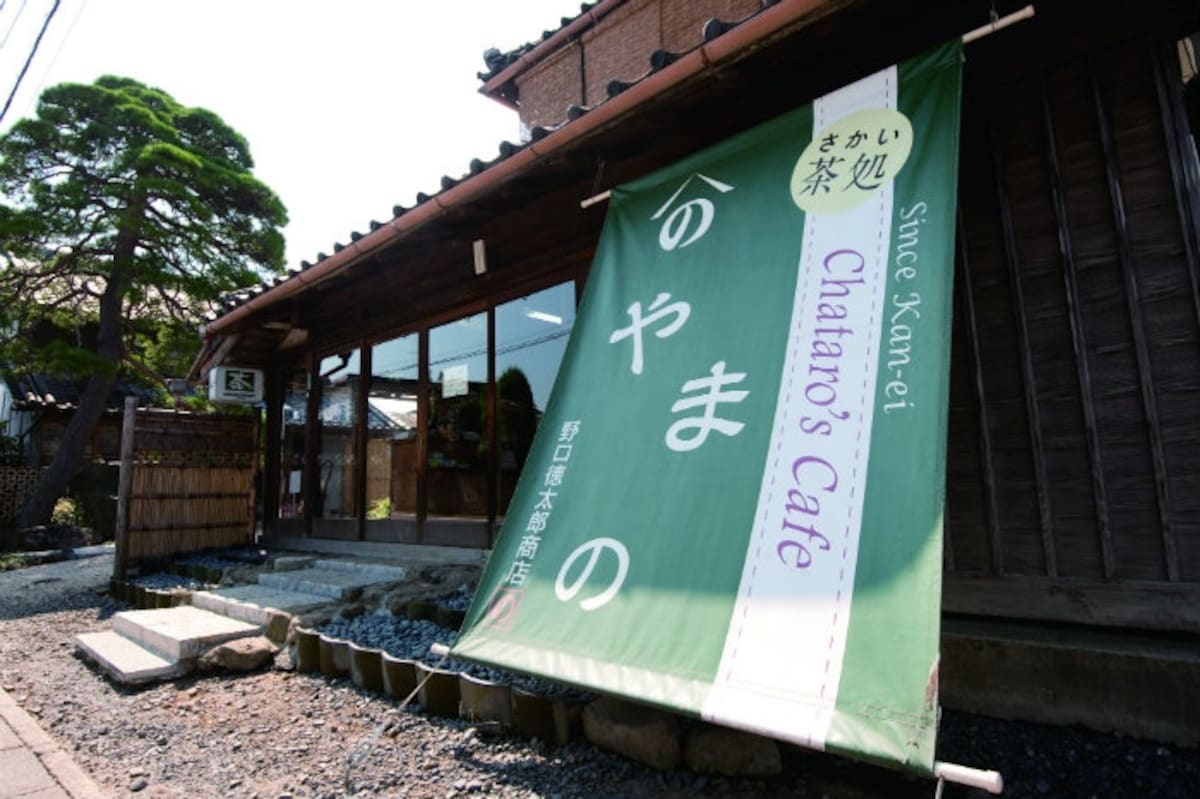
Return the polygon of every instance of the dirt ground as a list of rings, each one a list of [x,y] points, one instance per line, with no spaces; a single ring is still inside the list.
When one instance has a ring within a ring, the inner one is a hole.
[[[134,690],[117,687],[72,654],[72,635],[105,627],[108,616],[125,607],[99,592],[107,576],[105,563],[65,562],[0,574],[0,684],[113,796],[182,797],[340,797],[344,796],[451,797],[817,797],[932,797],[935,784],[830,756],[786,749],[783,775],[769,780],[725,779],[678,770],[658,773],[580,742],[557,748],[511,737],[490,737],[461,721],[425,716],[380,696],[359,691],[349,682],[273,669],[247,675],[194,677]],[[942,730],[942,757],[1005,772],[1010,797],[1192,797],[1200,795],[1200,757],[1194,752],[1080,730],[1001,722],[947,712]],[[947,785],[946,798],[984,795]],[[389,720],[393,729],[371,740]]]

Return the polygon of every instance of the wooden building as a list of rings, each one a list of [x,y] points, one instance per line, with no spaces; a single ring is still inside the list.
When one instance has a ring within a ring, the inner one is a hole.
[[[42,467],[48,466],[57,451],[66,428],[77,407],[77,403],[85,381],[39,373],[6,373],[0,379],[0,433],[12,439],[18,451],[15,464]],[[119,457],[122,418],[121,407],[126,397],[135,396],[141,404],[151,404],[159,397],[154,390],[131,383],[122,382],[115,386],[106,401],[106,409],[84,452],[84,462],[115,462]]]
[[[222,362],[267,370],[266,528],[271,535],[489,546],[552,380],[603,221],[603,205],[581,209],[580,200],[656,169],[866,74],[1017,9],[1020,2],[843,0],[601,0],[541,39],[511,53],[488,52],[482,92],[516,109],[531,138],[442,181],[440,190],[373,222],[285,279],[237,295],[209,325],[196,373]],[[1195,678],[1200,617],[1200,162],[1197,157],[1197,7],[1173,0],[1080,3],[1042,0],[1034,17],[966,48],[947,497],[945,609],[950,620],[1015,625],[1053,639],[1082,631],[1127,643],[1143,633],[1186,652]],[[1175,677],[1155,703],[1115,703],[1109,714],[1140,706],[1141,722],[1096,721],[1069,675],[1055,683],[1062,712],[1053,716],[1197,743],[1170,718],[1200,713],[1197,692]],[[974,697],[964,705],[1036,716],[1046,694],[1017,688],[1019,696]],[[987,649],[967,644],[943,650],[966,668]],[[1125,679],[1099,669],[1095,681]],[[379,412],[395,424],[372,426]],[[339,412],[321,398],[337,394]]]

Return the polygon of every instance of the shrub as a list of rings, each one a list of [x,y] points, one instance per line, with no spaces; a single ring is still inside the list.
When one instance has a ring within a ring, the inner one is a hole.
[[[369,520],[389,519],[391,514],[391,501],[389,497],[383,497],[372,502],[368,505],[366,517]]]
[[[61,497],[56,502],[51,517],[51,523],[85,527],[82,510],[74,499],[70,497]]]

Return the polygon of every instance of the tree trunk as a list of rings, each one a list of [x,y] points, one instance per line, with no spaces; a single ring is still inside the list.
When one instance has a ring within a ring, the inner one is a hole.
[[[90,377],[81,395],[77,408],[66,428],[54,458],[24,506],[18,519],[18,529],[49,523],[56,501],[66,494],[69,483],[81,466],[84,454],[104,413],[107,399],[116,381],[117,370],[123,354],[123,341],[121,329],[123,302],[127,281],[119,266],[114,266],[101,299],[97,355],[112,368]]]

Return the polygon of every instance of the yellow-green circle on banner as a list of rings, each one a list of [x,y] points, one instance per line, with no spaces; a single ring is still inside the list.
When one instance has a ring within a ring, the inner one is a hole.
[[[913,145],[913,130],[909,119],[899,111],[883,108],[861,110],[842,118],[820,131],[808,145],[794,167],[790,187],[793,200],[805,213],[834,214],[846,211],[860,204],[889,184],[907,161]]]

